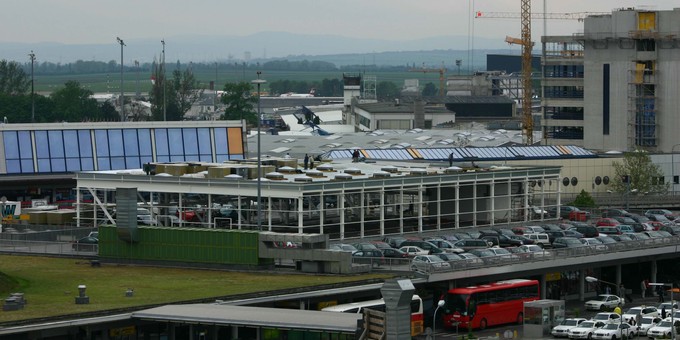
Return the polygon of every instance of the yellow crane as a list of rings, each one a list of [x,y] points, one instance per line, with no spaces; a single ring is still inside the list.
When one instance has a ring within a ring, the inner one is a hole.
[[[531,19],[551,19],[574,20],[582,21],[585,17],[593,15],[603,15],[609,13],[591,12],[553,13],[531,13],[531,0],[521,0],[521,13],[503,12],[489,12],[477,11],[474,18],[505,18],[514,19],[519,18],[521,21],[521,38],[515,38],[506,36],[506,42],[513,44],[518,44],[522,46],[522,87],[523,91],[522,102],[522,120],[524,140],[525,144],[529,145],[533,144],[533,118],[531,109],[532,93],[531,63],[532,59],[531,50],[533,46],[531,39]]]

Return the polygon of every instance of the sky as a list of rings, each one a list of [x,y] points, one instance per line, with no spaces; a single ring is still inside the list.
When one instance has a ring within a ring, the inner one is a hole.
[[[519,20],[505,19],[476,19],[470,24],[470,17],[475,11],[492,12],[520,12],[520,0],[283,0],[200,0],[196,1],[178,0],[4,0],[0,21],[0,42],[20,42],[27,43],[52,42],[72,44],[115,43],[117,36],[124,40],[129,39],[163,38],[187,35],[230,35],[243,36],[264,31],[279,31],[310,34],[328,34],[344,36],[396,40],[405,40],[444,35],[467,35],[474,30],[473,36],[504,38],[506,34],[519,36]],[[628,7],[667,10],[679,5],[677,0],[649,0],[645,2],[624,0],[532,0],[532,12],[543,12],[544,2],[549,13],[576,12],[608,12],[617,8]],[[551,20],[547,23],[549,35],[569,34],[579,31],[580,23],[576,21]],[[532,24],[532,34],[542,35],[543,20],[535,20]]]

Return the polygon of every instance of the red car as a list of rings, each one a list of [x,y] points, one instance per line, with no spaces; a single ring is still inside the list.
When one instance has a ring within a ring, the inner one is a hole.
[[[596,226],[616,226],[620,225],[620,222],[612,218],[601,218],[596,221]]]

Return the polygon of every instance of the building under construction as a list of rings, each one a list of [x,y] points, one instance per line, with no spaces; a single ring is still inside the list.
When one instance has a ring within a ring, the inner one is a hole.
[[[680,20],[680,9],[657,11],[627,8],[615,11],[610,14],[588,16],[584,21],[584,34],[571,37],[544,37],[543,42],[543,59],[544,77],[547,81],[543,83],[544,102],[543,106],[546,123],[544,134],[547,144],[564,144],[565,140],[572,144],[598,150],[625,150],[644,149],[654,152],[672,152],[674,146],[680,143],[680,136],[677,132],[680,118],[675,112],[680,105],[680,98],[677,94],[677,76],[680,72],[680,28],[677,24]],[[548,79],[551,74],[556,77]]]

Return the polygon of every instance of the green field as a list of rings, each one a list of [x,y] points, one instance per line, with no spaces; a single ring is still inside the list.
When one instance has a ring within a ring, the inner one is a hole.
[[[0,293],[3,298],[14,292],[23,293],[28,302],[23,310],[7,312],[0,312],[0,323],[21,320],[76,314],[89,312],[158,304],[164,304],[197,299],[222,298],[229,295],[320,285],[375,279],[386,279],[388,275],[312,275],[291,273],[261,272],[246,272],[215,270],[207,270],[104,264],[100,267],[92,267],[88,260],[25,256],[0,255]],[[91,304],[75,305],[75,298],[78,294],[78,285],[86,285]],[[134,291],[134,297],[125,297],[125,291],[131,287]]]
[[[85,88],[96,93],[109,92],[120,93],[120,73],[102,73],[97,74],[49,75],[35,75],[35,91],[41,93],[49,93],[62,86],[66,81],[73,80],[77,81]],[[309,72],[295,71],[266,71],[260,76],[270,82],[284,80],[314,82],[320,82],[326,79],[342,79],[343,71],[332,72],[328,71]],[[367,73],[368,76],[375,76],[377,82],[390,81],[401,87],[405,79],[419,79],[421,86],[431,81],[439,87],[439,73],[410,72],[379,72],[375,73]],[[123,88],[126,93],[136,92],[138,87],[143,96],[151,90],[151,74],[148,70],[138,72],[124,72],[123,77]],[[245,70],[217,70],[217,82],[221,90],[223,83],[230,82],[250,81],[257,78],[256,71],[251,69]],[[210,81],[215,81],[216,75],[214,70],[201,69],[194,71],[195,76],[207,89]],[[267,89],[266,83],[263,90]]]

